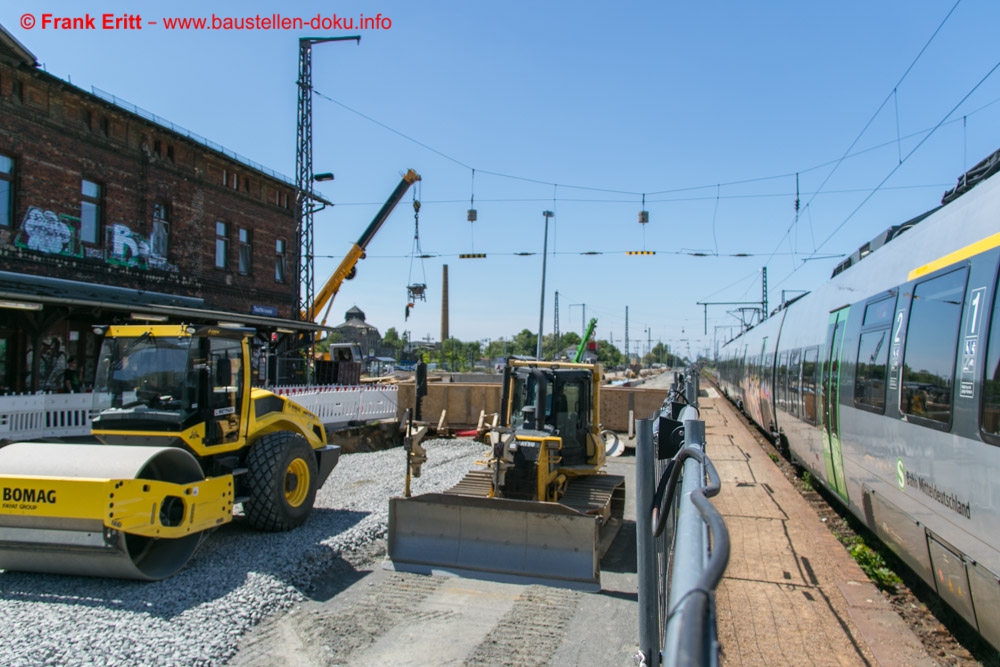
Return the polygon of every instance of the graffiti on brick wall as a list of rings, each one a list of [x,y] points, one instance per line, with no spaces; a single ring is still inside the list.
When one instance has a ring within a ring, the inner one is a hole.
[[[34,207],[29,207],[15,241],[17,247],[46,254],[102,260],[111,265],[146,270],[151,269],[178,272],[178,268],[168,262],[166,257],[168,241],[167,229],[164,224],[154,224],[154,230],[148,238],[134,232],[126,225],[115,222],[105,228],[104,248],[84,246],[80,241],[80,218]]]
[[[64,256],[81,257],[83,252],[79,241],[80,223],[79,218],[63,214],[57,214],[50,210],[43,210],[37,207],[30,207],[22,222],[20,231],[15,241],[16,246],[34,251]]]
[[[149,244],[139,235],[132,232],[130,228],[120,223],[114,223],[107,226],[105,230],[106,235],[105,242],[108,263],[124,266],[142,266],[143,258],[149,256]]]
[[[165,255],[167,248],[166,229],[154,224],[154,230],[148,239],[134,232],[127,226],[121,223],[114,223],[107,226],[105,243],[106,253],[106,260],[109,264],[144,269],[156,269],[177,272],[177,267],[169,263]]]

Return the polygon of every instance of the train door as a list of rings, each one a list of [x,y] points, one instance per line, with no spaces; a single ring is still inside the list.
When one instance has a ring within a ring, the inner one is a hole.
[[[845,307],[832,313],[829,320],[826,349],[823,361],[821,378],[822,416],[824,439],[823,443],[828,485],[846,501],[847,493],[840,438],[839,409],[839,393],[842,347],[849,307]]]

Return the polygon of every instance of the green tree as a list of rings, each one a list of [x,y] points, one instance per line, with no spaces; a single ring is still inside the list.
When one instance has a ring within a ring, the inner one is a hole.
[[[508,347],[508,354],[512,355],[535,356],[537,348],[537,335],[526,329],[524,329],[513,337],[511,343]]]
[[[384,347],[392,351],[392,356],[397,359],[400,359],[406,343],[399,336],[395,327],[390,327],[384,334],[382,343]]]
[[[617,366],[622,364],[624,359],[623,354],[618,348],[612,345],[606,340],[598,340],[598,348],[597,350],[598,362],[605,366]]]
[[[649,353],[644,356],[642,361],[643,365],[648,367],[655,363],[661,363],[673,366],[671,362],[672,356],[669,351],[669,346],[661,342],[656,344]]]
[[[470,346],[474,345],[478,353],[478,343],[467,344],[453,337],[442,342],[440,346],[439,355],[439,362],[443,368],[452,371],[463,371],[469,369],[469,356]]]

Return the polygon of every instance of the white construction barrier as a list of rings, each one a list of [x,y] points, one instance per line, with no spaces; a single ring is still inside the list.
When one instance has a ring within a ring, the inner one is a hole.
[[[90,412],[93,406],[93,398],[91,394],[35,394],[0,396],[0,440],[26,440],[50,437],[64,437],[90,434]]]
[[[44,394],[0,396],[0,440],[15,441],[90,435],[93,395],[89,393],[77,394]],[[367,423],[396,417],[397,387],[393,385],[365,385],[361,386],[295,386],[270,388],[271,392],[288,397],[317,415],[326,426],[339,426],[351,423]]]
[[[345,424],[351,422],[369,422],[386,419],[394,419],[397,414],[397,387],[393,385],[321,386],[302,386],[294,386],[271,388],[273,392],[290,398],[317,415],[324,424]]]

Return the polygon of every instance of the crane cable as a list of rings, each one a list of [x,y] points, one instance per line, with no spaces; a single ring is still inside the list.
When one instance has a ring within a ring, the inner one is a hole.
[[[415,228],[413,246],[411,252],[407,291],[407,304],[405,310],[405,316],[408,320],[410,310],[414,305],[415,298],[419,296],[420,300],[425,300],[423,293],[426,286],[426,273],[424,263],[423,252],[420,246],[419,231],[419,221],[420,201],[415,189],[413,197],[414,223]],[[420,262],[422,278],[422,282],[418,285],[412,282],[413,270],[413,261],[416,256],[420,256]],[[419,182],[416,189],[420,188]]]

